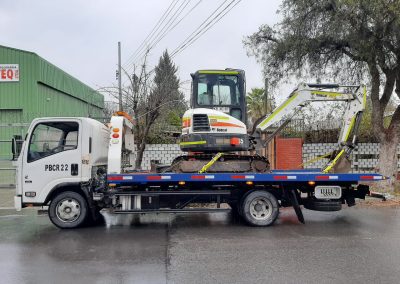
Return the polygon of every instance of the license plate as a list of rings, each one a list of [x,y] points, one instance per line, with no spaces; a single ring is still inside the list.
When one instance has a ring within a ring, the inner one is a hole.
[[[341,197],[342,193],[342,191],[340,186],[317,186],[316,185],[314,194],[317,199],[337,199]]]

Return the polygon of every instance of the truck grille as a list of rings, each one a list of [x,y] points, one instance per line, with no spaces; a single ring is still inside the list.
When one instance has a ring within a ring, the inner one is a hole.
[[[210,131],[210,127],[208,117],[206,114],[193,114],[193,132]]]

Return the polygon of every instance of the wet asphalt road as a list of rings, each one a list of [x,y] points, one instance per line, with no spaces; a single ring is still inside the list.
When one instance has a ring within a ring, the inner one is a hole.
[[[386,208],[350,208],[334,213],[324,213],[305,210],[306,225],[299,224],[290,208],[283,210],[278,221],[274,226],[266,228],[247,227],[227,213],[187,215],[151,215],[133,218],[129,216],[108,216],[108,226],[94,227],[75,230],[60,230],[53,226],[46,216],[37,216],[33,210],[26,210],[21,216],[12,210],[0,210],[0,283],[213,283],[400,283],[400,209]]]

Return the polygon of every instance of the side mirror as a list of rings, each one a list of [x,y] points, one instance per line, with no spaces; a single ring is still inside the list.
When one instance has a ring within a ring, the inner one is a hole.
[[[11,148],[12,152],[12,160],[16,160],[16,140],[14,136],[12,139],[11,147],[12,149]]]
[[[11,142],[12,159],[13,161],[17,160],[21,151],[22,145],[22,137],[19,135],[14,135]]]

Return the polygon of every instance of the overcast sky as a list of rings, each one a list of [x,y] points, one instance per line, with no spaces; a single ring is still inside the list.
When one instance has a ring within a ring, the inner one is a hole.
[[[13,1],[1,1],[0,16],[0,44],[34,52],[95,89],[102,86],[109,86],[116,83],[115,72],[117,65],[117,42],[122,41],[122,62],[127,66],[127,61],[153,28],[173,0],[120,0],[116,1],[98,0],[71,0],[67,1],[55,0],[15,0]],[[179,68],[180,81],[190,80],[190,73],[203,68],[224,68],[228,67],[245,69],[247,78],[247,89],[263,86],[262,68],[253,57],[248,57],[242,42],[245,36],[252,34],[263,24],[275,24],[279,19],[277,13],[281,0],[243,0],[195,42],[175,57],[174,61]],[[186,38],[224,1],[202,0],[185,19],[151,50],[149,61],[150,67],[154,67],[163,51],[167,49],[171,52]],[[187,3],[182,16],[200,1],[199,0],[176,0],[176,8]],[[183,85],[186,93],[191,84]]]

